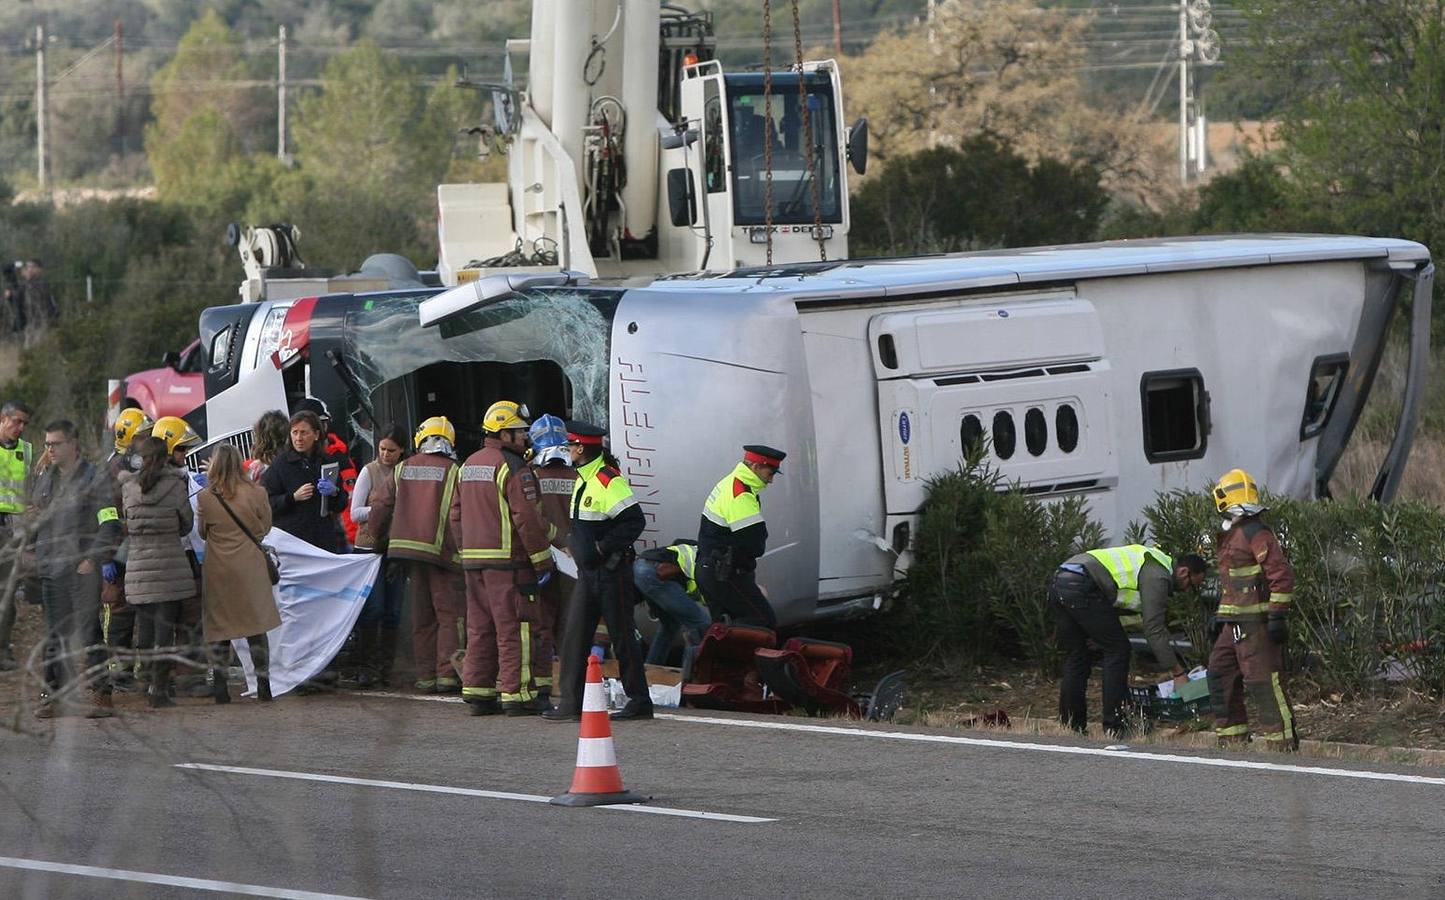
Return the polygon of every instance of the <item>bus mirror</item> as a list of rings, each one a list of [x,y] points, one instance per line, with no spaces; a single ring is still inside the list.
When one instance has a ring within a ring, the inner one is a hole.
[[[696,221],[696,203],[693,177],[690,169],[683,167],[669,170],[667,174],[667,195],[671,224],[677,227],[692,226]]]
[[[868,150],[868,122],[866,118],[859,118],[849,129],[846,151],[848,159],[855,171],[860,175],[866,174]]]
[[[660,145],[662,149],[678,149],[693,145],[698,137],[698,132],[695,128],[682,131],[671,129],[660,129]]]

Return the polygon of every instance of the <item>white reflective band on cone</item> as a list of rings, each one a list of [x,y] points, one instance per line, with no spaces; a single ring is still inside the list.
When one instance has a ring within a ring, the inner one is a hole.
[[[579,743],[576,763],[577,767],[616,767],[617,763],[612,738],[580,738]]]
[[[604,691],[604,686],[600,683],[587,683],[584,688],[582,712],[606,712],[608,708]]]

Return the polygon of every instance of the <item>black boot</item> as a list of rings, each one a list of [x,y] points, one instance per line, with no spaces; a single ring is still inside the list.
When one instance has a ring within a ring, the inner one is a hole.
[[[147,694],[147,703],[150,708],[157,709],[177,706],[175,702],[170,695],[171,680],[170,663],[166,662],[156,662],[151,664],[151,673],[150,684]]]
[[[470,716],[487,716],[499,714],[502,710],[497,698],[491,697],[464,697]]]
[[[653,718],[653,705],[651,700],[629,699],[622,709],[610,714],[610,720],[649,720]]]
[[[269,676],[269,652],[266,635],[262,634],[248,637],[248,644],[257,682],[257,700],[265,702],[272,700]]]
[[[212,695],[216,704],[228,704],[231,700],[228,683],[226,667],[213,667],[210,671]]]

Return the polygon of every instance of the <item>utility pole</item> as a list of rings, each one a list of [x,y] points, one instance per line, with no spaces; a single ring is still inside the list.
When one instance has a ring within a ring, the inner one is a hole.
[[[37,76],[36,101],[38,186],[41,191],[48,190],[47,163],[47,90],[45,48],[45,27],[37,24],[35,34]]]
[[[116,95],[115,145],[119,156],[125,156],[126,150],[125,93],[123,67],[124,45],[124,31],[122,19],[116,18],[114,25]]]
[[[1188,159],[1189,123],[1189,62],[1192,55],[1192,47],[1188,39],[1187,0],[1179,0],[1179,107],[1178,111],[1179,121],[1179,173],[1181,185],[1187,184],[1189,179]]]
[[[287,28],[282,24],[279,28],[278,47],[278,78],[277,87],[278,107],[277,130],[277,157],[283,164],[288,161],[286,124],[287,116],[287,95],[286,91],[287,77],[286,59],[287,43]]]
[[[833,29],[835,53],[838,58],[843,55],[842,34],[841,0],[833,0],[832,5]]]
[[[1219,61],[1221,51],[1219,34],[1211,28],[1212,14],[1210,0],[1179,0],[1179,168],[1181,184],[1187,185],[1190,179],[1192,161],[1194,175],[1202,176],[1207,169],[1207,121],[1203,113],[1202,101],[1197,95],[1195,80],[1197,66],[1212,66]]]

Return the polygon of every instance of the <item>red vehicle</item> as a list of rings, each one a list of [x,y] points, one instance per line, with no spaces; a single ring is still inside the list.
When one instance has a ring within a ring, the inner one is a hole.
[[[126,377],[123,386],[124,396],[138,401],[143,411],[153,420],[166,416],[185,416],[205,402],[204,363],[200,342],[198,338],[180,352],[168,352],[163,356],[161,367],[137,372]]]

